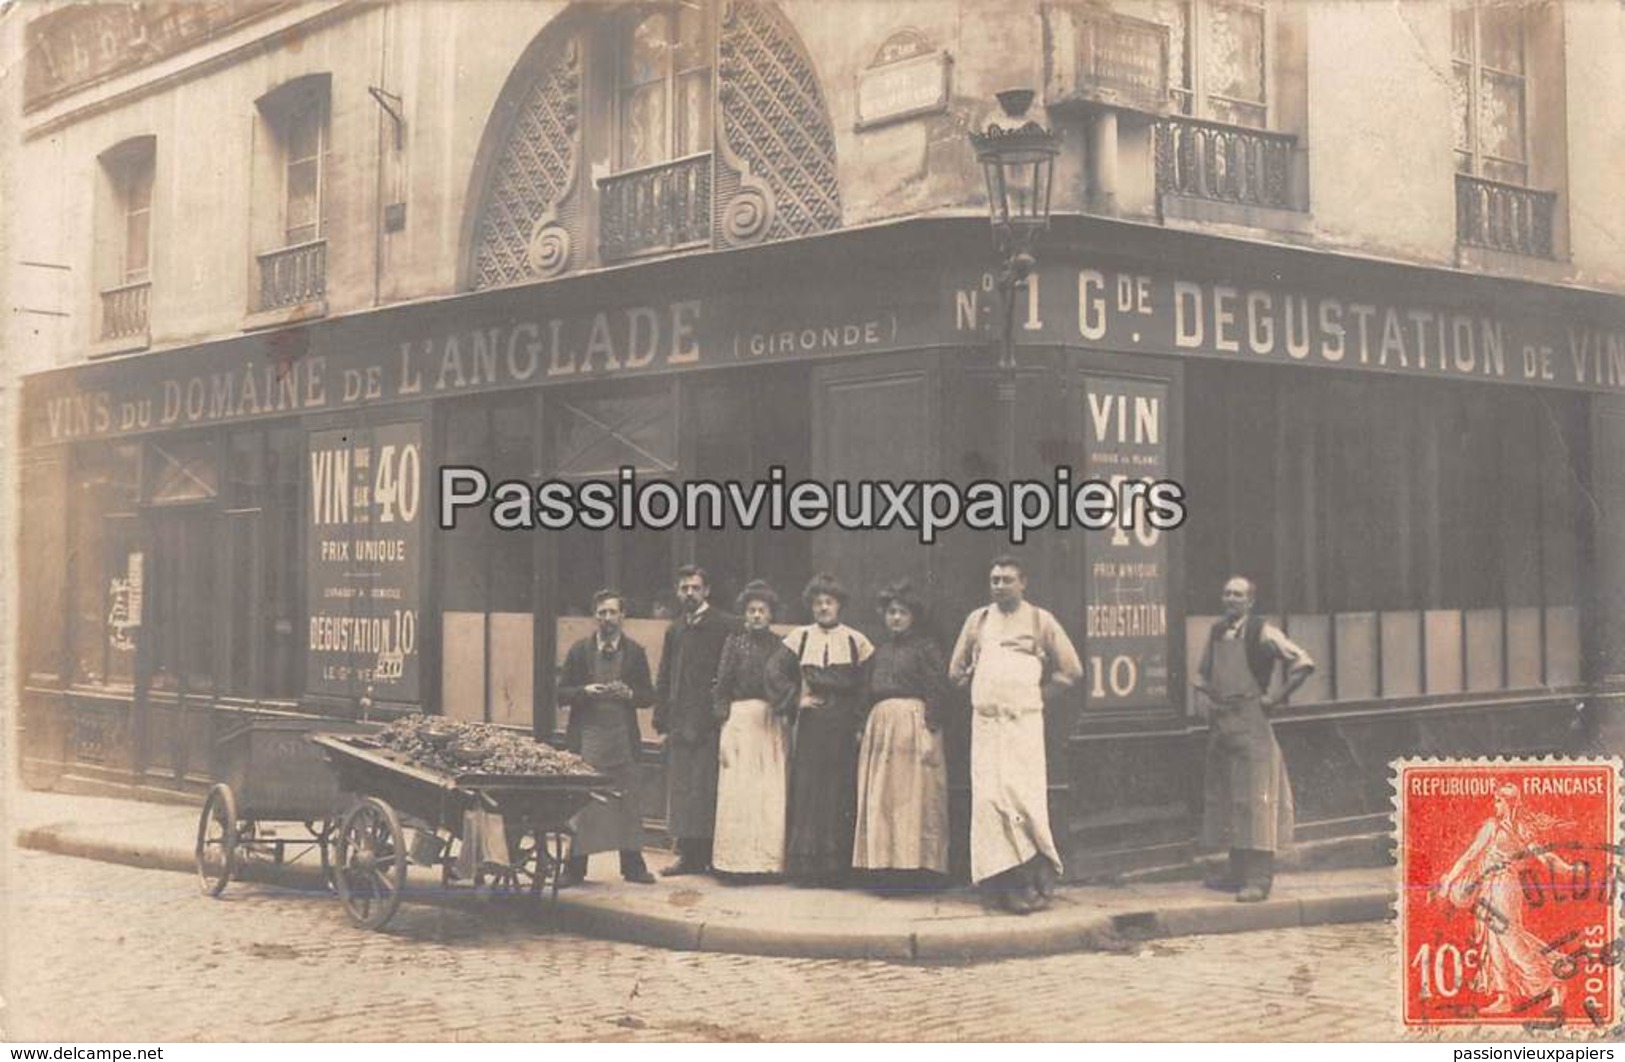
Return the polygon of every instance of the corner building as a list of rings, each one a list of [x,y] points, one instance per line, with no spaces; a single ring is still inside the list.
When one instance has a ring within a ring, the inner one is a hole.
[[[418,710],[560,733],[552,677],[602,584],[628,593],[630,635],[658,654],[675,565],[702,563],[722,604],[750,577],[766,577],[790,600],[813,570],[833,570],[856,592],[849,619],[877,634],[867,602],[885,580],[908,575],[929,592],[942,640],[979,603],[1000,537],[955,530],[927,548],[910,532],[496,532],[479,513],[438,531],[438,468],[474,464],[501,478],[764,479],[987,479],[1001,476],[993,250],[980,174],[966,139],[1013,84],[1038,89],[1040,119],[1063,133],[1050,226],[1017,315],[1018,474],[1179,479],[1188,490],[1190,522],[1171,534],[1045,530],[1026,545],[1032,598],[1057,613],[1087,662],[1085,684],[1049,717],[1052,813],[1070,875],[1084,878],[1184,861],[1199,823],[1204,725],[1187,686],[1227,574],[1251,574],[1267,611],[1321,663],[1276,724],[1297,791],[1300,841],[1380,834],[1387,826],[1391,756],[1617,751],[1625,722],[1625,258],[1607,228],[1625,155],[1625,7],[1583,3],[1372,6],[1207,0],[1035,3],[713,0],[679,3],[41,4],[10,15],[24,75],[8,105],[16,134],[8,369],[22,378],[13,473],[20,501],[17,667],[22,767],[28,785],[130,794],[204,787],[219,737],[254,714],[356,715],[370,686],[375,716]],[[646,741],[641,800],[652,833],[665,817],[658,750]],[[956,811],[966,806],[963,731],[954,776]]]

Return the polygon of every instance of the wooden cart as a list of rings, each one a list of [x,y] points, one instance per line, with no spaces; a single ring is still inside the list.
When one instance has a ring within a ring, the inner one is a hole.
[[[554,899],[571,832],[569,820],[592,802],[621,798],[603,775],[515,775],[451,774],[421,767],[366,737],[318,734],[312,740],[326,751],[342,789],[358,798],[339,824],[334,841],[334,883],[352,921],[362,928],[379,929],[389,921],[402,901],[408,864],[440,867],[443,887],[452,885],[468,811],[500,815],[508,842],[506,860],[493,860],[487,852],[468,884],[484,884],[539,899],[550,882]]]
[[[217,769],[222,780],[210,790],[199,819],[194,856],[202,890],[215,897],[252,862],[260,860],[276,864],[296,861],[318,852],[324,876],[330,871],[329,840],[347,801],[321,749],[307,740],[315,731],[369,733],[378,730],[378,724],[313,717],[268,717],[252,720],[226,733],[217,744]]]

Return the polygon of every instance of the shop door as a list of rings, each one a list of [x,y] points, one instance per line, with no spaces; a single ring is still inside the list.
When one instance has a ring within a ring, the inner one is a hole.
[[[155,784],[170,786],[208,782],[212,747],[212,706],[217,683],[219,636],[223,623],[220,520],[215,506],[219,478],[213,450],[207,442],[151,446],[145,472],[147,500],[143,523],[143,571],[135,682],[137,773]]]
[[[895,484],[940,476],[942,382],[939,356],[923,353],[909,353],[817,367],[813,379],[812,458],[814,480],[832,489],[837,482],[889,481]],[[881,627],[870,605],[875,592],[893,580],[907,577],[929,597],[937,597],[935,583],[939,570],[932,547],[922,545],[917,531],[908,529],[848,530],[828,524],[813,535],[813,567],[835,574],[854,596],[844,620],[877,638]],[[876,516],[886,506],[877,501]]]

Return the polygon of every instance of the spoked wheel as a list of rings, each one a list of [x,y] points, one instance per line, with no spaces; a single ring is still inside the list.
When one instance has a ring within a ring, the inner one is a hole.
[[[524,898],[533,903],[541,898],[544,884],[550,873],[550,859],[542,836],[524,824],[515,822],[509,826],[509,864],[495,874],[492,881],[494,891],[510,896]]]
[[[235,797],[229,785],[220,782],[210,790],[199,819],[195,851],[195,861],[202,891],[209,896],[218,896],[226,887],[238,869],[238,824]]]
[[[360,928],[375,930],[386,924],[399,906],[406,880],[407,854],[402,827],[395,811],[389,804],[375,797],[368,797],[353,807],[345,816],[338,830],[335,860],[335,876],[338,893],[352,921]]]

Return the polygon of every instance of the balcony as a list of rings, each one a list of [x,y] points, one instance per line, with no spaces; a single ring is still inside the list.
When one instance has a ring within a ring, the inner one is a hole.
[[[603,178],[598,183],[600,203],[600,253],[605,262],[619,261],[643,255],[709,245],[711,237],[712,201],[712,157],[708,152]]]
[[[317,302],[324,299],[326,294],[326,240],[316,240],[305,243],[259,254],[260,286],[258,309],[261,313]]]
[[[1548,258],[1554,257],[1553,222],[1557,193],[1541,191],[1469,175],[1456,174],[1457,240],[1462,244],[1521,255]]]
[[[101,324],[100,339],[104,342],[146,338],[149,330],[149,297],[151,285],[150,281],[139,281],[101,291]]]
[[[1268,209],[1293,210],[1291,170],[1296,136],[1182,116],[1169,116],[1154,122],[1156,181],[1158,193]]]

